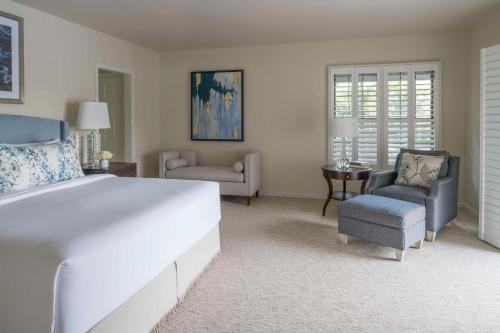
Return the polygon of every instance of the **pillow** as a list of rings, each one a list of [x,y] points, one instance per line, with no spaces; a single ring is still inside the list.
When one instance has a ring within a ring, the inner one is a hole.
[[[403,185],[418,186],[426,188],[430,188],[435,180],[438,179],[439,173],[444,162],[444,156],[415,155],[410,153],[405,152],[402,156],[397,178],[394,184]]]
[[[47,185],[84,176],[80,164],[78,155],[73,138],[69,138],[65,141],[51,144],[13,145],[0,144],[0,193],[5,193],[25,189],[31,187]]]
[[[188,165],[188,161],[185,159],[170,159],[166,161],[166,166],[168,170],[176,169],[177,168],[184,167]]]
[[[233,166],[234,171],[239,172],[239,173],[243,172],[244,166],[242,162],[240,161],[238,161],[234,163]]]
[[[395,164],[395,169],[397,172],[400,168],[401,160],[403,154],[407,152],[415,155],[436,156],[443,156],[444,160],[444,161],[440,170],[438,178],[442,178],[447,176],[448,172],[448,167],[450,155],[450,153],[446,151],[426,151],[413,149],[401,148]]]

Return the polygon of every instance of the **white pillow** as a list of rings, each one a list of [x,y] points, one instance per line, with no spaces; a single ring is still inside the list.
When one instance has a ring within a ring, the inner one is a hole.
[[[188,165],[188,161],[185,159],[170,159],[166,161],[166,166],[168,170],[176,169],[177,168],[184,167]]]
[[[238,161],[234,163],[233,166],[234,171],[239,172],[239,173],[243,172],[244,166],[242,162],[240,161]]]

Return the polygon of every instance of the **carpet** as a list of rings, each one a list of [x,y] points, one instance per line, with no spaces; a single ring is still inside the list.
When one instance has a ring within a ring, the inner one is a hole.
[[[477,238],[477,222],[466,211],[461,211],[456,226],[444,228],[438,235],[435,243],[425,242],[422,250],[408,249],[403,264],[394,260],[394,250],[356,239],[345,246],[338,241],[335,204],[331,203],[326,217],[321,216],[322,200],[263,197],[253,201],[249,208],[239,199],[224,199],[222,203],[221,244],[221,256],[203,276],[176,310],[160,322],[157,332],[417,332],[500,332],[500,252]]]

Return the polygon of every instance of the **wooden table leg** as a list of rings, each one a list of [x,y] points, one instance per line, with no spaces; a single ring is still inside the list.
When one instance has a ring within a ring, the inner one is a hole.
[[[347,184],[346,180],[343,180],[343,189],[342,200],[345,201],[346,199],[346,182]]]
[[[333,193],[333,185],[331,179],[327,177],[324,177],[326,180],[327,181],[329,190],[327,199],[324,204],[323,208],[323,212],[322,214],[324,217],[326,213],[326,209],[328,205],[330,200],[331,200]]]
[[[362,182],[360,191],[360,195],[363,195],[364,193],[367,182],[368,179],[364,179]]]

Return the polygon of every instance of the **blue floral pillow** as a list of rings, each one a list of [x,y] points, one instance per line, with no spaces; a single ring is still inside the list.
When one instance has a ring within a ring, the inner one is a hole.
[[[69,138],[63,142],[47,144],[17,145],[12,145],[0,144],[0,193],[11,192],[37,186],[47,185],[84,176],[80,164],[78,155],[73,138]]]

